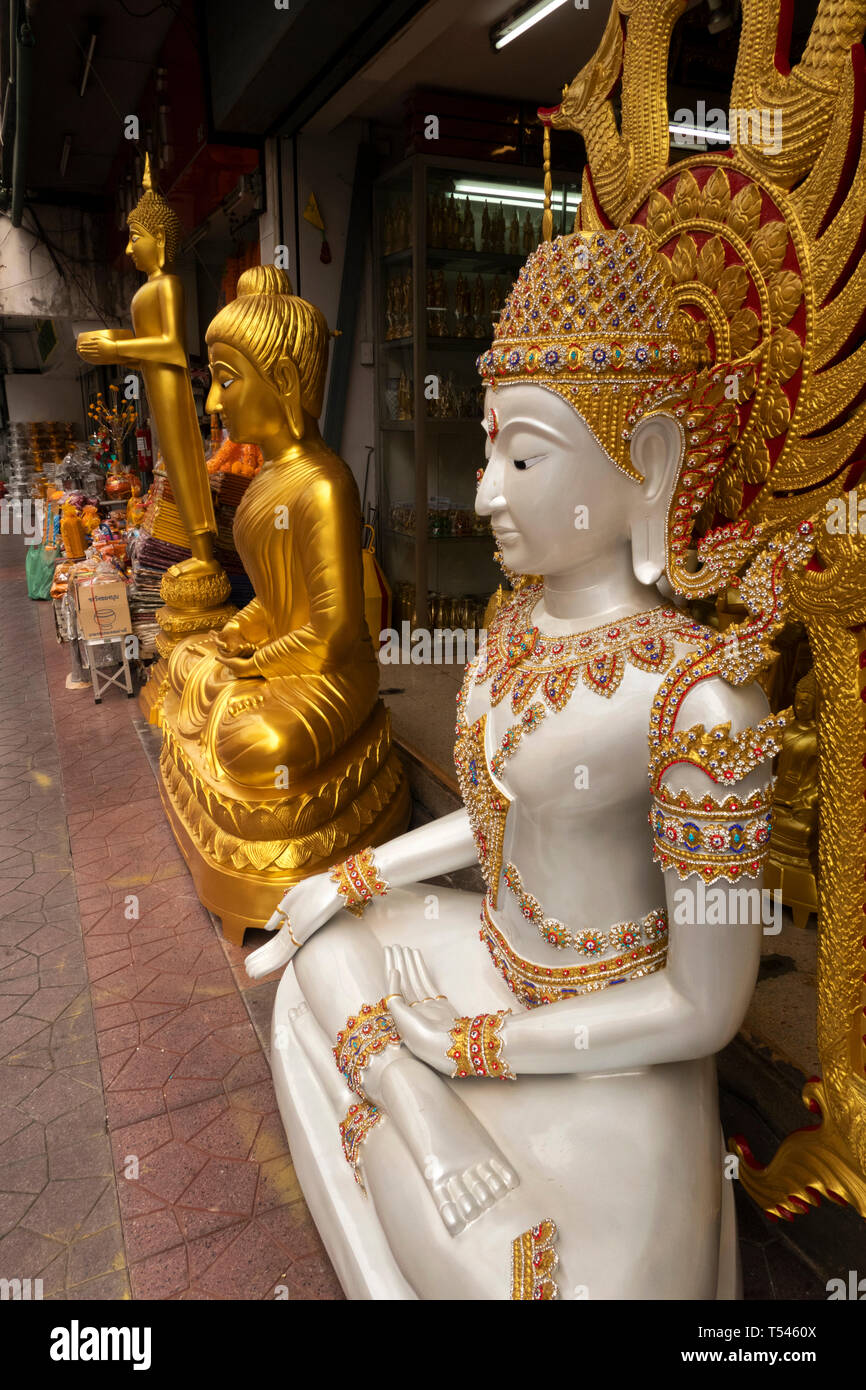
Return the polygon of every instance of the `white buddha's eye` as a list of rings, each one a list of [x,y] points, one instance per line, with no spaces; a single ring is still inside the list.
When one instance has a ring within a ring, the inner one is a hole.
[[[514,468],[520,471],[524,471],[533,467],[544,459],[546,455],[536,455],[521,459],[513,459]]]

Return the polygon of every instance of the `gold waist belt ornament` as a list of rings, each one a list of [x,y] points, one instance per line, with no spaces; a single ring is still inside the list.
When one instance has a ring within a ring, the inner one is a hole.
[[[497,969],[510,989],[524,1006],[529,1008],[596,991],[650,974],[665,967],[667,956],[667,915],[664,909],[653,910],[639,923],[630,924],[638,938],[649,931],[658,933],[658,939],[632,948],[597,962],[563,967],[544,966],[524,959],[517,954],[493,920],[488,896],[483,902],[480,938],[486,946]]]

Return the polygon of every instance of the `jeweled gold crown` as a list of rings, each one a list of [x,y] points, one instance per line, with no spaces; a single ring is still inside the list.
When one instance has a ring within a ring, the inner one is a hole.
[[[530,255],[508,297],[496,327],[493,347],[477,360],[479,372],[488,385],[495,387],[531,381],[562,396],[586,422],[612,463],[636,481],[644,481],[632,464],[628,444],[636,402],[653,383],[687,376],[705,365],[709,357],[694,320],[676,304],[669,260],[655,251],[644,227],[628,225],[623,228],[576,233],[543,243]]]
[[[542,243],[523,266],[496,325],[493,347],[478,359],[479,372],[491,383],[539,377],[548,385],[607,380],[644,386],[648,379],[684,374],[704,364],[706,356],[691,319],[675,307],[669,261],[653,251],[644,228],[631,226],[602,232],[578,233]]]

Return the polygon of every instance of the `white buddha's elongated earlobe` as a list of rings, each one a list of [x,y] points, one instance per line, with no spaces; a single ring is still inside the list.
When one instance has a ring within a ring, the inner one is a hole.
[[[632,565],[635,576],[641,583],[652,584],[658,581],[665,569],[665,530],[663,517],[652,515],[644,515],[633,520],[630,525],[630,536],[632,551]]]
[[[634,574],[639,581],[646,584],[655,584],[666,570],[666,516],[668,500],[682,456],[683,432],[678,422],[666,413],[644,417],[636,426],[631,441],[632,462],[644,477],[643,488],[629,526]]]

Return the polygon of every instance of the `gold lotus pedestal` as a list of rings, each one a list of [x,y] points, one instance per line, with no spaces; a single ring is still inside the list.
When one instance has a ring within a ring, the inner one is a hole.
[[[219,629],[234,616],[237,610],[230,602],[230,583],[224,571],[201,575],[164,575],[159,592],[164,604],[156,613],[160,631],[155,641],[159,658],[150,671],[148,679],[139,696],[139,705],[148,722],[154,725],[160,725],[162,702],[168,688],[168,658],[178,642],[183,638]]]
[[[273,788],[254,793],[227,778],[216,787],[202,751],[183,744],[172,732],[178,698],[169,691],[163,725],[160,790],[166,814],[189,867],[201,902],[220,917],[225,937],[241,945],[247,928],[263,926],[284,893],[301,879],[325,869],[372,843],[380,843],[402,832],[409,818],[409,785],[390,740],[390,714],[379,700],[366,723],[330,761],[294,782],[275,800]]]

